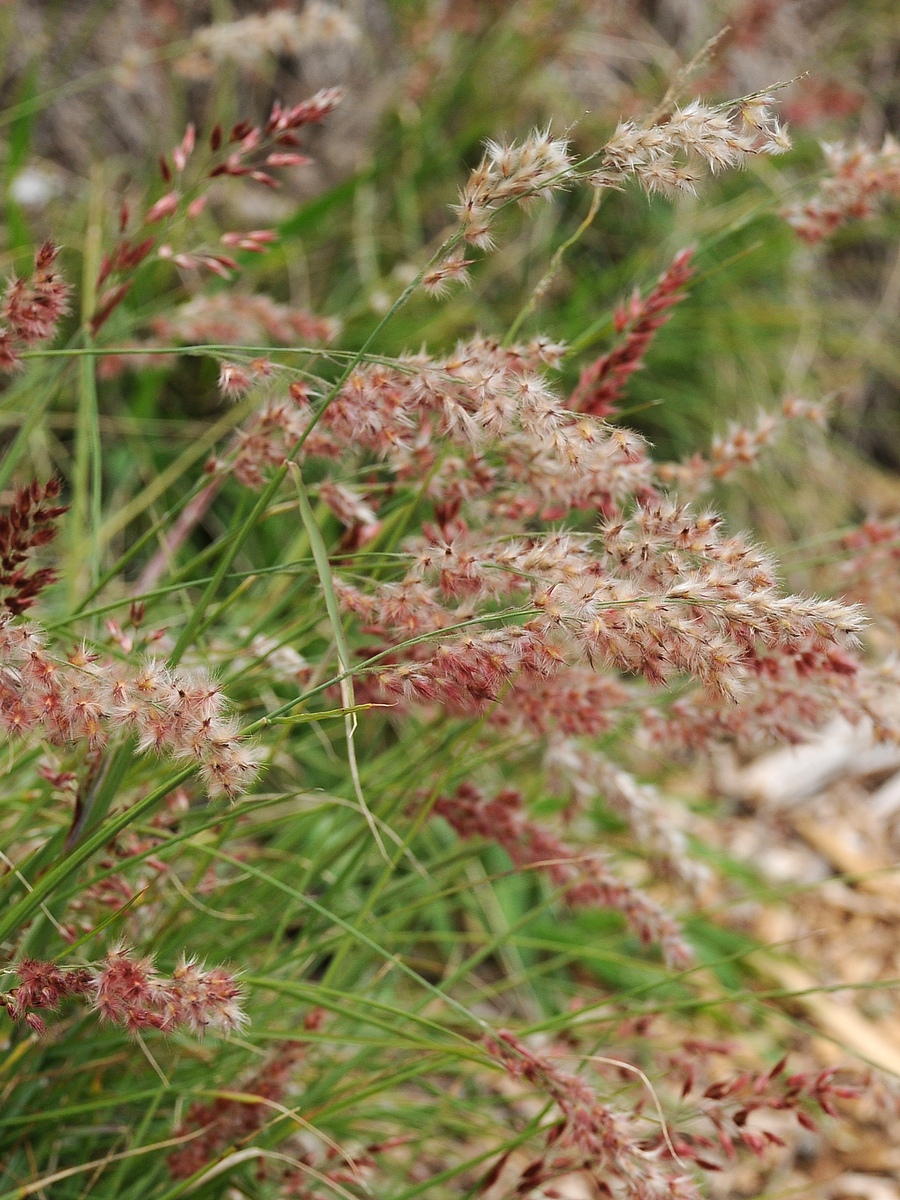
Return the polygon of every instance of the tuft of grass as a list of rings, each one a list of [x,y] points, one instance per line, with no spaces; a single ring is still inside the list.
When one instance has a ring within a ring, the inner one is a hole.
[[[475,777],[521,791],[528,814],[559,825],[583,857],[602,847],[665,903],[679,903],[678,888],[656,875],[654,855],[600,797],[566,823],[566,800],[546,785],[538,743],[477,716],[429,705],[407,712],[371,692],[371,671],[402,652],[425,652],[443,631],[413,632],[388,647],[340,611],[339,583],[378,587],[399,580],[436,519],[428,472],[393,479],[372,452],[294,462],[355,370],[375,364],[397,369],[422,342],[441,355],[477,329],[500,342],[518,321],[521,342],[540,333],[570,346],[554,384],[568,396],[585,364],[615,343],[613,307],[650,287],[677,250],[695,243],[697,276],[611,420],[650,439],[660,460],[702,451],[730,419],[749,421],[787,391],[830,392],[836,362],[851,383],[868,370],[896,383],[891,313],[837,292],[831,267],[860,248],[850,230],[819,265],[802,257],[777,212],[808,169],[812,150],[712,182],[703,200],[647,198],[632,184],[607,197],[591,223],[584,192],[561,193],[528,223],[513,211],[498,215],[501,249],[474,264],[472,285],[438,306],[417,287],[425,266],[460,240],[448,209],[490,135],[521,134],[555,108],[580,154],[605,143],[619,112],[583,117],[553,83],[554,54],[583,14],[574,3],[552,18],[538,5],[489,6],[476,37],[448,27],[445,57],[417,98],[400,98],[385,117],[368,165],[277,221],[278,253],[239,253],[240,280],[199,282],[162,259],[148,260],[108,324],[91,336],[99,261],[114,243],[117,201],[99,170],[82,193],[34,218],[9,198],[9,182],[28,160],[35,122],[72,94],[109,83],[107,70],[39,85],[29,72],[6,113],[4,253],[18,261],[51,222],[79,293],[56,350],[34,350],[0,397],[3,437],[0,488],[58,473],[72,509],[64,524],[62,580],[41,596],[40,619],[62,661],[79,646],[118,663],[154,656],[187,673],[212,668],[266,762],[252,793],[235,801],[206,796],[192,768],[143,755],[126,735],[97,747],[9,737],[0,818],[4,871],[0,880],[1,991],[11,993],[23,958],[96,966],[117,943],[173,972],[185,953],[239,973],[250,1024],[223,1037],[118,1028],[70,1000],[48,1015],[47,1037],[1,1016],[0,1200],[38,1196],[127,1200],[298,1195],[420,1197],[536,1194],[523,1170],[550,1154],[561,1109],[523,1073],[503,1075],[487,1048],[510,1025],[531,1046],[565,1053],[604,1103],[643,1121],[642,1084],[590,1061],[625,1057],[658,1087],[674,1128],[689,1132],[701,1118],[666,1065],[687,1039],[744,1038],[735,1073],[758,1046],[771,1062],[806,1023],[787,1003],[791,991],[759,981],[760,941],[731,927],[725,908],[738,898],[772,899],[757,874],[708,848],[726,902],[691,900],[684,921],[697,963],[669,969],[612,908],[574,910],[542,862],[517,865],[502,848],[431,818],[435,802]],[[227,457],[265,396],[252,391],[227,408],[215,385],[222,362],[249,367],[264,355],[276,381],[315,384],[314,418],[254,493],[228,474],[181,541],[173,532],[211,483],[202,466],[212,452]],[[258,292],[293,305],[301,275],[309,308],[343,321],[340,343],[320,346],[217,341],[132,346],[194,294],[239,298]],[[841,522],[854,497],[792,499],[796,468],[824,443],[799,435],[758,478],[720,486],[715,499],[774,544]],[[356,546],[324,499],[330,479],[378,495],[380,532]],[[526,624],[534,605],[497,606],[463,615],[443,634]],[[394,5],[410,79],[427,17],[424,5]],[[630,711],[612,732],[584,740],[624,762],[641,757]],[[651,65],[630,88],[634,102],[662,95],[661,70]],[[587,516],[525,523],[522,537],[559,527],[585,533]],[[209,112],[230,111],[236,101],[225,73],[206,99]],[[159,198],[152,166],[134,163],[131,189]],[[881,246],[898,231],[890,212],[867,234]],[[491,1169],[509,1162],[520,1174],[496,1191]],[[208,211],[196,225],[210,241],[223,232]],[[155,586],[139,592],[140,571],[161,561]],[[540,301],[528,303],[551,262],[557,270]],[[171,75],[176,108],[189,101],[184,81]],[[667,776],[671,765],[644,762],[641,774]],[[662,1145],[655,1116],[640,1135]],[[155,56],[177,58],[185,48],[173,42]],[[106,368],[135,351],[122,372]]]

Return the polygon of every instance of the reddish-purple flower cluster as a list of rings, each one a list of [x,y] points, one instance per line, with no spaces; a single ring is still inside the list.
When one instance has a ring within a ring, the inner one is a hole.
[[[462,838],[478,837],[493,841],[502,847],[517,867],[542,870],[554,886],[560,889],[562,898],[573,907],[603,907],[618,910],[644,944],[659,944],[666,960],[673,967],[685,967],[693,957],[673,919],[640,890],[631,886],[618,876],[596,852],[581,854],[524,814],[522,795],[512,788],[504,789],[489,800],[470,784],[464,784],[450,797],[439,797],[433,810],[445,818]]]
[[[691,263],[693,248],[686,248],[678,253],[645,299],[636,290],[628,304],[617,309],[614,315],[614,325],[617,333],[626,335],[618,345],[582,370],[571,400],[571,407],[598,417],[606,417],[617,411],[617,404],[631,375],[643,366],[643,358],[659,328],[669,320],[671,309],[685,298],[686,289],[694,273]]]
[[[221,967],[206,970],[187,958],[175,969],[171,978],[162,977],[150,958],[138,958],[121,946],[110,951],[99,965],[84,967],[60,967],[53,963],[25,958],[14,967],[20,981],[14,989],[0,996],[0,1003],[14,1021],[25,1021],[37,1034],[46,1034],[46,1023],[37,1010],[56,1011],[65,999],[84,999],[103,1020],[134,1033],[152,1029],[167,1033],[183,1028],[201,1036],[210,1029],[226,1033],[240,1028],[246,1020],[241,1007],[242,990],[234,975]]]
[[[721,1166],[709,1156],[719,1150],[730,1160],[737,1158],[737,1148],[745,1148],[760,1158],[770,1147],[785,1145],[781,1136],[751,1120],[755,1114],[767,1111],[793,1113],[800,1126],[816,1132],[817,1126],[809,1110],[814,1108],[831,1117],[839,1116],[836,1101],[858,1099],[861,1087],[839,1082],[837,1069],[786,1074],[786,1056],[766,1071],[744,1071],[731,1077],[707,1083],[710,1057],[714,1054],[730,1057],[735,1049],[734,1045],[689,1038],[682,1053],[672,1055],[666,1067],[683,1080],[680,1097],[694,1107],[693,1119],[672,1133],[672,1147],[679,1156],[692,1161],[705,1170],[719,1171]],[[711,1127],[711,1136],[696,1125],[699,1117]]]
[[[0,370],[9,371],[21,366],[21,352],[30,349],[39,343],[49,341],[55,334],[59,320],[68,310],[69,286],[55,268],[59,249],[52,241],[47,241],[36,251],[33,274],[28,278],[15,277],[7,284],[0,309]]]
[[[240,268],[237,259],[218,248],[197,247],[179,250],[150,228],[156,225],[168,230],[173,218],[186,217],[188,227],[200,217],[206,205],[210,182],[221,177],[245,177],[274,189],[280,185],[270,171],[311,161],[295,149],[299,144],[298,129],[323,121],[340,104],[343,94],[340,88],[329,88],[286,110],[276,101],[267,122],[259,127],[248,121],[237,122],[228,133],[216,124],[206,145],[210,159],[199,166],[197,177],[191,182],[188,169],[199,149],[194,125],[189,124],[179,145],[159,159],[159,171],[167,191],[144,209],[134,236],[126,235],[132,214],[127,203],[121,204],[118,240],[113,249],[103,257],[97,281],[98,289],[110,283],[101,294],[90,322],[91,333],[96,334],[132,289],[134,271],[151,253],[185,271],[207,270],[227,280]],[[274,230],[259,229],[244,232],[228,231],[219,238],[225,249],[264,253],[278,237]]]
[[[534,1052],[512,1033],[504,1030],[484,1041],[487,1052],[514,1078],[524,1080],[552,1099],[560,1116],[548,1129],[543,1153],[524,1170],[515,1193],[528,1196],[542,1185],[563,1174],[581,1170],[589,1174],[604,1195],[611,1191],[610,1184],[615,1182],[619,1194],[631,1200],[699,1200],[700,1193],[695,1181],[667,1157],[665,1145],[649,1144],[636,1113],[615,1109],[602,1101],[594,1090],[580,1077],[563,1071],[550,1059]]]
[[[237,726],[224,712],[224,699],[218,687],[201,671],[174,673],[155,660],[138,665],[104,660],[82,648],[63,660],[48,650],[46,637],[36,624],[0,619],[0,653],[4,666],[0,681],[0,725],[9,736],[22,736],[33,732],[54,742],[84,741],[91,749],[105,744],[113,731],[126,730],[136,733],[141,751],[152,751],[196,763],[210,793],[233,796],[243,791],[257,771],[252,749],[244,742]]]
[[[57,479],[52,479],[43,487],[36,481],[18,490],[6,512],[0,514],[0,585],[7,593],[0,603],[10,614],[19,615],[32,606],[40,592],[57,578],[56,570],[49,567],[36,568],[29,573],[25,565],[31,551],[52,541],[57,531],[54,522],[67,511],[67,507],[51,503],[60,495],[61,485]]]
[[[295,383],[285,398],[272,376],[268,397],[221,464],[253,487],[303,438],[303,455],[333,460],[355,476],[352,490],[338,477],[321,484],[320,498],[349,526],[351,550],[378,528],[378,506],[386,488],[413,487],[434,517],[399,545],[398,571],[367,586],[338,577],[335,594],[381,661],[376,672],[356,682],[357,699],[442,708],[453,715],[479,717],[532,747],[541,738],[546,772],[557,792],[598,796],[623,812],[647,850],[668,872],[693,885],[702,875],[684,854],[684,841],[652,793],[578,742],[630,722],[640,738],[664,750],[703,749],[719,737],[746,742],[800,738],[838,712],[855,720],[878,712],[882,684],[852,652],[863,615],[852,604],[781,594],[772,561],[743,536],[726,534],[720,518],[680,500],[673,483],[693,494],[757,459],[779,419],[821,420],[821,407],[790,397],[778,418],[763,418],[754,429],[732,428],[705,459],[657,466],[641,438],[578,408],[602,405],[617,397],[690,276],[690,255],[680,253],[645,301],[634,300],[619,319],[626,341],[588,370],[574,396],[564,402],[549,378],[566,349],[543,338],[511,347],[475,337],[444,356],[420,354],[359,365],[319,411],[309,385]],[[628,908],[622,896],[635,894],[609,872],[596,886],[590,901]],[[521,860],[524,827],[503,834],[515,862]],[[629,920],[655,940],[664,937],[632,909]],[[593,530],[583,530],[585,511],[600,518]],[[573,518],[568,529],[545,525]]]
[[[821,182],[818,193],[809,200],[788,207],[783,215],[801,239],[810,244],[819,243],[848,221],[869,217],[875,213],[881,199],[900,196],[900,144],[889,135],[878,152],[861,145],[852,148],[839,144],[823,145],[830,173]]]

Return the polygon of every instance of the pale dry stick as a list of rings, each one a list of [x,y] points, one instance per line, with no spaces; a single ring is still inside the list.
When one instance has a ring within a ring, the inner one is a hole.
[[[638,1075],[650,1093],[657,1111],[663,1136],[667,1147],[674,1160],[680,1166],[686,1169],[687,1165],[678,1155],[670,1136],[668,1127],[658,1095],[650,1080],[643,1070],[627,1062],[597,1055],[587,1055],[584,1060],[599,1062],[632,1072]]]

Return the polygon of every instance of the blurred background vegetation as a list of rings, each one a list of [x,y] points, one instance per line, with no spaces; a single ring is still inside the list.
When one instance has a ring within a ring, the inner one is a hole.
[[[696,244],[699,273],[688,298],[657,338],[648,368],[633,380],[624,421],[649,436],[663,458],[678,458],[708,444],[712,432],[774,406],[785,392],[831,399],[839,438],[830,443],[828,462],[788,443],[767,470],[721,500],[783,542],[803,529],[807,536],[895,503],[893,477],[900,458],[897,217],[892,211],[839,232],[824,248],[804,249],[777,215],[782,204],[807,190],[821,160],[818,141],[845,137],[878,143],[897,121],[899,35],[892,1],[673,0],[669,3],[388,3],[384,0],[345,5],[349,26],[296,52],[206,55],[196,31],[274,7],[250,4],[46,2],[0,8],[5,34],[5,262],[24,262],[35,239],[53,230],[67,244],[69,271],[77,274],[80,237],[93,196],[141,192],[145,164],[178,140],[188,117],[204,128],[260,114],[275,95],[287,101],[336,82],[348,88],[348,102],[310,146],[315,165],[299,169],[278,194],[231,188],[217,199],[227,219],[278,223],[280,247],[240,284],[341,318],[345,345],[359,344],[447,224],[447,207],[487,136],[519,135],[535,124],[567,130],[580,154],[594,153],[617,122],[658,102],[672,78],[713,35],[721,38],[686,90],[719,99],[794,79],[777,94],[797,144],[790,157],[722,178],[697,199],[647,199],[632,188],[604,200],[602,213],[568,256],[527,333],[538,330],[580,348],[567,361],[566,382],[612,339],[611,309],[637,285],[648,285],[681,246]],[[587,199],[570,195],[502,239],[503,249],[477,263],[475,287],[437,308],[423,296],[391,325],[389,351],[450,343],[474,328],[500,335],[508,326],[523,288],[539,280],[551,251],[568,239],[584,215]],[[140,418],[147,411],[209,419],[218,403],[212,370],[185,361],[174,375],[120,377],[107,391],[107,406]],[[146,329],[165,268],[118,315],[107,336],[120,342]],[[148,470],[161,471],[176,450],[159,439],[139,450]],[[67,452],[63,434],[50,455]]]

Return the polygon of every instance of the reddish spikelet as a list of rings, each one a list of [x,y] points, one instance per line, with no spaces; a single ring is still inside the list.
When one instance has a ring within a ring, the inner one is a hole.
[[[463,715],[480,715],[498,700],[503,690],[517,674],[537,678],[550,674],[559,665],[559,657],[549,642],[533,629],[512,627],[462,637],[441,644],[431,657],[387,669],[378,674],[379,685],[389,695],[427,703],[439,703],[452,713]],[[428,619],[449,623],[440,609],[417,606],[412,589],[405,589],[397,608],[391,615],[393,628],[405,627],[408,637],[427,632]],[[427,589],[420,589],[424,599]]]
[[[618,333],[628,332],[617,347],[583,369],[570,401],[571,408],[602,418],[614,413],[629,377],[643,366],[643,359],[658,329],[669,320],[671,309],[685,298],[687,285],[695,273],[691,263],[694,251],[691,246],[678,252],[644,301],[636,291],[628,304],[615,313],[615,326]]]
[[[173,161],[177,172],[183,172],[196,145],[196,129],[192,122],[187,124],[182,141],[172,152]]]
[[[16,965],[16,972],[20,981],[17,987],[0,999],[13,1020],[27,1019],[28,1010],[37,1009],[56,1010],[64,999],[88,995],[92,985],[91,972],[82,968],[61,968],[52,963],[28,959],[24,959]]]
[[[266,126],[266,134],[280,135],[307,125],[320,123],[334,112],[343,101],[345,93],[339,86],[320,90],[311,98],[285,110],[276,101]]]
[[[154,203],[147,211],[144,218],[144,223],[148,225],[156,223],[176,213],[180,200],[180,193],[172,191],[166,194]]]
[[[843,536],[840,543],[845,556],[838,569],[838,576],[841,592],[849,598],[861,603],[877,618],[896,624],[900,615],[897,593],[897,572],[900,561],[900,518],[880,518],[873,515]]]
[[[8,372],[18,369],[21,365],[21,360],[18,352],[19,348],[8,330],[0,328],[0,370]]]
[[[224,699],[215,684],[202,672],[175,674],[153,660],[136,667],[120,663],[111,663],[78,649],[65,661],[47,651],[43,633],[36,624],[13,624],[9,618],[0,621],[0,653],[7,668],[0,683],[0,723],[10,736],[38,733],[54,743],[84,741],[91,749],[104,745],[113,729],[130,728],[137,736],[140,750],[163,753],[195,763],[211,794],[234,796],[245,790],[257,771],[253,753],[224,711]]]
[[[284,144],[293,131],[307,125],[321,122],[333,112],[343,99],[343,90],[339,88],[323,89],[309,99],[287,109],[276,102],[264,127],[259,128],[246,121],[237,123],[230,132],[229,143],[232,148],[226,158],[208,171],[208,178],[247,176],[267,186],[278,186],[277,180],[254,164],[262,160],[272,167],[297,165],[299,161],[306,161],[305,156],[269,150],[272,143]]]
[[[240,1029],[247,1020],[241,1008],[243,991],[233,974],[221,968],[202,969],[193,960],[185,959],[173,973],[171,988],[174,1024],[186,1027],[196,1034],[202,1035],[210,1028],[226,1033]]]
[[[41,342],[50,340],[55,334],[59,320],[68,310],[69,286],[54,268],[60,248],[48,240],[36,251],[33,273],[29,279],[15,277],[7,285],[0,308],[0,317],[5,323],[5,327],[0,327],[0,369],[11,370],[19,365],[19,353]]]
[[[221,241],[226,246],[256,253],[265,253],[270,245],[278,239],[275,230],[254,230],[246,233],[227,232],[221,235]]]
[[[869,217],[875,212],[881,199],[900,196],[900,144],[889,135],[878,152],[859,145],[851,149],[841,144],[823,145],[829,172],[821,182],[818,194],[804,203],[790,206],[782,214],[800,238],[810,244],[818,243],[849,221]]]
[[[307,434],[313,415],[305,389],[293,384],[284,400],[270,400],[255,414],[236,435],[229,454],[225,458],[209,460],[207,470],[216,475],[230,472],[244,485],[253,488],[261,487],[270,468],[280,466],[299,439]],[[305,440],[306,452],[336,457],[336,452],[327,434],[315,432]],[[243,373],[254,383],[260,372],[253,370],[255,364],[250,364],[251,369]]]
[[[332,342],[340,330],[339,322],[332,318],[319,317],[305,310],[278,303],[265,295],[220,294],[211,296],[200,295],[173,310],[169,316],[155,318],[152,325],[155,339],[150,345],[186,344],[212,342],[223,344],[266,343],[277,345],[295,345],[298,339],[307,343],[318,344]]]
[[[149,958],[135,958],[126,948],[118,947],[109,952],[99,967],[59,967],[52,963],[26,959],[15,966],[21,983],[0,999],[13,1020],[26,1020],[38,1032],[43,1032],[43,1021],[34,1022],[32,1009],[56,1010],[61,1002],[68,998],[90,999],[91,1007],[103,1020],[135,1033],[149,1028],[167,1032],[184,1027],[200,1036],[212,1028],[226,1033],[242,1027],[246,1020],[240,1005],[242,992],[233,975],[222,968],[202,970],[186,959],[170,979],[163,978]]]
[[[230,147],[224,158],[207,171],[204,182],[223,176],[248,177],[267,186],[278,187],[278,182],[269,172],[258,169],[261,162],[274,169],[295,164],[305,156],[271,150],[290,130],[325,118],[340,102],[339,89],[330,89],[286,112],[277,105],[278,117],[263,130],[246,121],[236,124],[231,132]],[[125,298],[133,283],[131,276],[143,260],[155,250],[157,257],[187,271],[207,270],[227,280],[239,269],[239,263],[229,255],[213,253],[202,247],[189,250],[177,248],[167,242],[159,243],[155,232],[137,243],[121,236],[115,249],[103,256],[97,282],[98,289],[112,277],[115,284],[103,293],[89,323],[92,332],[97,333]],[[178,214],[183,203],[183,192],[171,186],[175,175],[184,176],[196,145],[196,130],[189,123],[181,142],[172,151],[173,170],[166,155],[159,158],[160,173],[168,190],[145,210],[140,221],[143,230]],[[264,253],[276,238],[273,230],[252,230],[245,234],[227,233],[222,238],[224,244],[255,253]],[[185,207],[188,226],[200,216],[207,202],[206,192],[201,190]],[[0,366],[15,364],[14,347],[5,343],[0,330]],[[217,126],[210,137],[210,148],[217,157],[223,143],[221,129]],[[124,204],[120,216],[120,234],[124,233],[129,214]],[[233,340],[247,341],[246,331],[242,330]],[[226,304],[235,298],[222,296]]]
[[[159,975],[150,959],[135,959],[125,948],[117,948],[110,952],[93,982],[93,1005],[102,1020],[121,1026],[130,1032],[138,1032],[143,1029],[171,1030],[175,1024],[172,1011],[172,1000],[167,982]]]
[[[90,327],[92,334],[97,334],[115,310],[124,300],[133,286],[133,279],[107,290],[102,294],[97,308],[90,321]]]
[[[445,818],[462,838],[478,837],[493,841],[503,848],[517,867],[543,869],[555,887],[561,888],[564,901],[575,907],[610,907],[622,913],[633,930],[644,944],[659,943],[669,966],[684,967],[692,960],[692,954],[674,920],[648,897],[619,878],[597,854],[580,854],[543,827],[528,820],[524,813],[522,795],[513,789],[505,789],[488,801],[472,784],[462,784],[452,797],[439,797],[434,811]]]
[[[515,679],[508,695],[503,698],[501,712],[503,717],[542,735],[574,737],[581,735],[597,736],[614,728],[621,718],[623,706],[630,702],[631,695],[619,680],[585,668],[561,666],[551,675],[543,679],[525,675]]]
[[[685,1053],[672,1056],[667,1066],[684,1076],[682,1094],[712,1126],[714,1140],[688,1129],[678,1133],[676,1140],[677,1153],[708,1170],[722,1170],[720,1165],[700,1157],[718,1146],[727,1159],[734,1159],[740,1147],[759,1157],[771,1146],[785,1145],[779,1136],[764,1129],[747,1127],[754,1113],[772,1112],[792,1113],[802,1127],[815,1132],[817,1127],[808,1110],[814,1106],[828,1116],[837,1117],[836,1101],[856,1100],[862,1093],[858,1084],[839,1084],[835,1082],[836,1069],[786,1076],[786,1056],[767,1070],[759,1072],[745,1071],[736,1075],[706,1083],[710,1054],[733,1054],[734,1047],[688,1040],[685,1044]]]
[[[218,383],[219,391],[227,398],[236,398],[246,393],[254,384],[254,374],[243,366],[229,363],[223,363],[220,368]]]
[[[41,341],[49,340],[54,336],[59,319],[68,311],[69,287],[54,268],[60,250],[54,243],[47,241],[39,248],[35,256],[33,273],[30,280],[14,279],[7,287],[2,306],[2,316],[13,336],[27,347]]]
[[[308,156],[300,153],[287,151],[271,152],[265,159],[265,165],[272,167],[288,167],[311,164],[313,160]]]
[[[840,647],[825,648],[802,642],[784,653],[751,653],[745,658],[746,685],[739,705],[709,693],[681,697],[664,713],[648,708],[642,714],[645,731],[654,744],[669,751],[694,752],[706,750],[716,743],[730,741],[747,748],[797,743],[809,737],[837,714],[854,724],[865,714],[872,719],[881,737],[897,738],[898,732],[889,697],[895,683],[880,677]]]
[[[740,468],[756,466],[763,450],[774,441],[775,436],[783,425],[792,420],[804,420],[821,427],[826,424],[827,416],[826,406],[794,396],[788,396],[783,399],[779,413],[760,413],[755,426],[731,425],[724,437],[718,436],[714,439],[709,458],[696,453],[689,459],[680,463],[660,463],[657,469],[659,479],[666,485],[676,484],[682,497],[693,499],[707,490],[716,482],[727,480]]]
[[[147,256],[155,246],[155,238],[151,236],[138,242],[134,242],[127,239],[121,239],[110,254],[104,257],[97,280],[98,287],[102,286],[113,272],[126,273],[134,270]]]
[[[29,485],[20,489],[6,512],[0,514],[0,587],[9,590],[0,603],[11,614],[20,615],[33,605],[39,593],[56,579],[56,572],[51,568],[38,568],[29,574],[24,565],[31,551],[52,541],[57,532],[54,523],[68,510],[68,506],[61,506],[50,503],[59,496],[61,486],[58,480],[52,479],[43,487],[35,480]]]
[[[351,488],[327,481],[319,487],[319,497],[325,503],[344,525],[351,527],[357,525],[377,525],[377,518],[373,509]]]
[[[499,1031],[496,1038],[485,1037],[485,1050],[514,1078],[528,1082],[553,1100],[560,1117],[546,1132],[544,1152],[523,1173],[515,1194],[529,1195],[544,1182],[568,1171],[585,1170],[601,1189],[607,1190],[611,1181],[618,1185],[615,1192],[632,1200],[699,1200],[700,1194],[693,1180],[660,1156],[658,1148],[647,1148],[636,1114],[615,1109],[601,1101],[595,1091],[578,1076],[563,1072],[551,1059],[537,1054],[507,1029]]]
[[[110,952],[93,981],[93,1006],[103,1019],[134,1033],[146,1028],[167,1032],[184,1027],[201,1036],[211,1027],[227,1033],[239,1028],[247,1021],[240,1006],[242,991],[233,975],[220,967],[205,971],[189,960],[184,960],[171,979],[162,978],[150,959],[135,959],[127,949],[119,947]]]
[[[346,486],[324,481],[319,488],[319,499],[328,506],[346,528],[346,532],[340,543],[342,551],[359,548],[376,537],[382,527],[382,523],[377,516],[373,507],[369,504],[354,490]]]
[[[467,268],[472,264],[473,260],[467,259],[460,253],[454,253],[426,272],[423,277],[422,284],[425,290],[431,295],[437,297],[444,296],[452,283],[466,284],[470,282]]]

